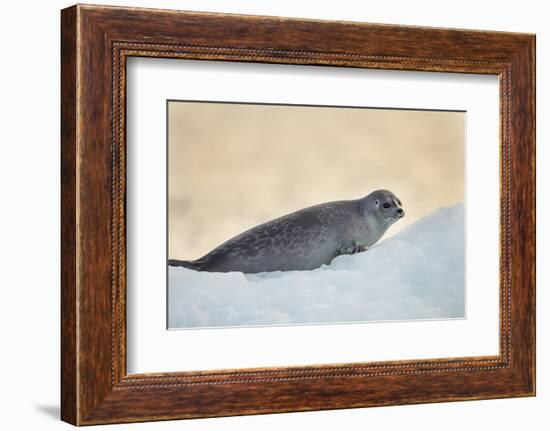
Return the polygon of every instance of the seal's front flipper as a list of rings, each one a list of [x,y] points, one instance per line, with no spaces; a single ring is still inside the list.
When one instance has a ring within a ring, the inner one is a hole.
[[[364,252],[368,250],[368,247],[366,246],[356,246],[356,250],[355,253],[360,253]]]
[[[346,247],[341,247],[339,250],[339,254],[344,255],[351,255],[359,253],[367,250],[367,247],[355,245],[354,243],[354,245]]]

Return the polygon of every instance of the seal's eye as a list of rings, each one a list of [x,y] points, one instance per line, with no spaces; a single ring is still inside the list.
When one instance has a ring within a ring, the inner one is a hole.
[[[391,204],[387,202],[383,204],[383,208],[387,209],[390,208]]]

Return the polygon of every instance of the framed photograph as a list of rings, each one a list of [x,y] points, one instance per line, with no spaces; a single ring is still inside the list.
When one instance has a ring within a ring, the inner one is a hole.
[[[535,395],[535,35],[524,34],[82,5],[62,10],[62,185],[62,420],[82,425],[528,396]]]

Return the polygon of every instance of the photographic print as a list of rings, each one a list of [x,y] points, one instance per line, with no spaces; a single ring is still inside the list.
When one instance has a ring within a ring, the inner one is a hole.
[[[167,304],[169,329],[319,324],[465,318],[465,112],[361,107],[264,104],[169,100],[167,104],[168,227]]]

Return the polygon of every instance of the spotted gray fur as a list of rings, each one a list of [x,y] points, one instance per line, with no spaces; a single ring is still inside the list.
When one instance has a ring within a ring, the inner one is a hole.
[[[226,272],[237,271],[245,273],[255,273],[271,271],[310,270],[329,263],[336,257],[343,254],[352,254],[364,251],[378,241],[390,226],[405,215],[400,201],[392,192],[385,190],[376,190],[362,199],[330,202],[306,208],[256,226],[230,239],[199,259],[193,261],[169,260],[169,265],[185,267],[199,271],[218,272]]]

